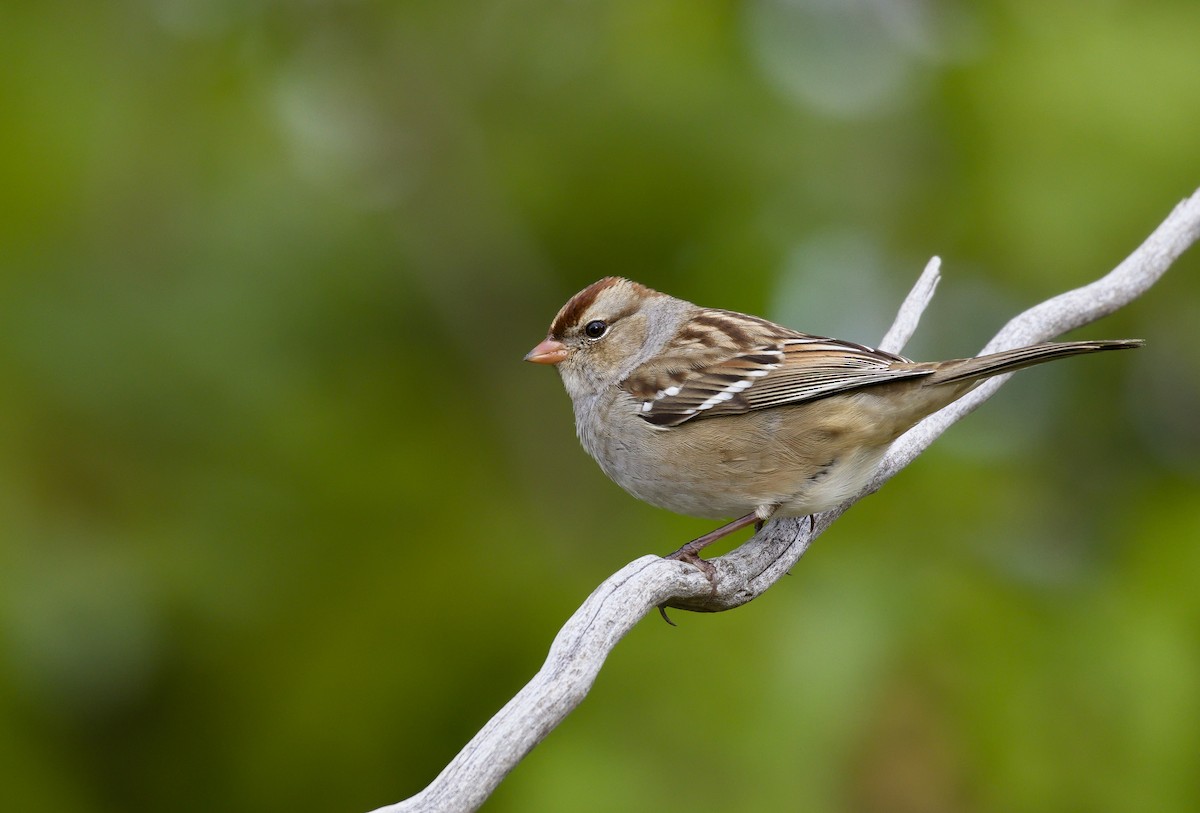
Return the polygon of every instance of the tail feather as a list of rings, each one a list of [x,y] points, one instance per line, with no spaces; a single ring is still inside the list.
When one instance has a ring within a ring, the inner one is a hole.
[[[1143,345],[1143,340],[1101,340],[1097,341],[1055,342],[1037,344],[978,357],[948,361],[939,364],[938,369],[922,383],[933,385],[972,381],[1010,372],[1052,360],[1080,354],[1134,348]]]

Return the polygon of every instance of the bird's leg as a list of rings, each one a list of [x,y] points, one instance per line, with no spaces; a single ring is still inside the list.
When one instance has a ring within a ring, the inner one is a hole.
[[[709,545],[750,524],[754,524],[756,533],[775,511],[777,506],[770,505],[758,506],[755,511],[734,520],[708,533],[689,542],[664,558],[686,561],[696,564],[699,552]]]
[[[695,539],[669,554],[664,558],[690,562],[696,564],[699,559],[698,553],[706,547],[726,536],[748,525],[761,521],[757,514],[752,512]]]
[[[755,510],[689,542],[663,558],[688,562],[702,571],[716,590],[715,569],[711,563],[699,557],[699,552],[709,545],[753,523],[757,533],[776,510],[776,506],[761,506]],[[660,605],[658,609],[663,618],[668,624],[675,626],[666,613],[665,605]]]

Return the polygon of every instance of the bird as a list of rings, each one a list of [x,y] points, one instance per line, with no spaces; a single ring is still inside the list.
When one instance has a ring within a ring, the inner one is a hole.
[[[1143,340],[1045,342],[977,357],[923,363],[853,342],[804,333],[749,314],[699,306],[621,277],[603,277],[572,296],[555,315],[546,337],[526,354],[525,361],[556,367],[572,404],[578,439],[606,475],[635,498],[679,514],[710,519],[737,518],[688,543],[666,557],[700,564],[699,551],[738,529],[776,517],[803,517],[830,510],[858,494],[867,484],[890,444],[921,420],[959,398],[989,377],[1073,355],[1139,347]]]

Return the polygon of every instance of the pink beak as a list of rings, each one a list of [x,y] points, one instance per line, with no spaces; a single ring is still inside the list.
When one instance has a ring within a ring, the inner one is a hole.
[[[568,351],[565,345],[561,342],[548,337],[537,345],[525,355],[524,360],[540,364],[554,365],[563,361],[568,356]]]

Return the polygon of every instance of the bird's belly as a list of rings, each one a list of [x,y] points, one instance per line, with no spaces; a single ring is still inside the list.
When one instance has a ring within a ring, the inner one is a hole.
[[[762,507],[775,507],[775,516],[802,516],[831,509],[857,494],[870,478],[889,443],[871,437],[871,442],[830,443],[827,430],[795,433],[764,431],[754,436],[708,432],[703,422],[668,429],[655,443],[616,443],[610,438],[587,438],[584,443],[608,476],[632,495],[651,504],[685,515],[714,519],[744,515]],[[736,442],[724,442],[719,438],[737,438]],[[647,425],[647,432],[660,431]],[[776,428],[760,424],[763,430]]]
[[[715,519],[745,515],[761,507],[775,506],[774,517],[803,516],[832,509],[858,494],[870,479],[885,449],[858,449],[842,459],[834,460],[804,477],[797,477],[794,473],[766,466],[748,475],[740,471],[731,476],[718,478],[715,485],[711,477],[697,477],[692,470],[675,470],[666,476],[648,477],[614,475],[613,479],[634,496],[659,507],[685,515]]]
[[[872,477],[887,447],[860,448],[838,460],[821,475],[810,476],[806,482],[800,485],[787,501],[781,502],[775,516],[804,516],[829,510],[857,495]]]

